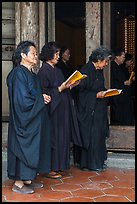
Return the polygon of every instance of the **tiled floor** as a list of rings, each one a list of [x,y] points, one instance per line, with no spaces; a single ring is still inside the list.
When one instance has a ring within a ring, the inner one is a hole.
[[[99,173],[88,171],[89,172],[79,170],[77,167],[72,166],[61,179],[58,180],[46,178],[42,175],[39,175],[36,180],[41,182],[44,184],[44,188],[40,189],[36,189],[34,194],[25,195],[14,193],[11,189],[13,181],[9,180],[5,181],[2,188],[2,202],[135,202],[135,169],[127,169],[113,168],[109,167],[104,171]]]

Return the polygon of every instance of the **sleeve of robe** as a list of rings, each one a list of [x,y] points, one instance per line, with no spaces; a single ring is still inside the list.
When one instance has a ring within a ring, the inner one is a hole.
[[[26,165],[32,168],[36,168],[38,164],[39,156],[39,148],[41,128],[41,122],[42,118],[41,117],[42,111],[44,107],[44,100],[37,80],[33,78],[33,76],[30,72],[30,71],[25,68],[18,68],[14,70],[13,70],[12,74],[7,77],[7,82],[9,94],[10,104],[10,111],[11,117],[10,115],[11,124],[13,124],[13,126],[11,129],[12,139],[10,135],[11,140],[10,138],[9,140],[11,149],[19,159],[23,161]]]
[[[50,68],[45,62],[40,69],[38,73],[39,78],[40,78],[42,90],[42,92],[51,96],[50,109],[49,111],[51,115],[52,113],[55,109],[56,109],[60,102],[61,98],[60,99],[60,94],[58,90],[58,86],[61,85],[62,82],[66,80],[63,78],[59,84],[55,85],[53,85],[54,83],[54,79],[52,70],[51,66]]]

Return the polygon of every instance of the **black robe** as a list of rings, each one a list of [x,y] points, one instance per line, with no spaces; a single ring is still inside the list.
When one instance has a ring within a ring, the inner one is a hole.
[[[56,65],[59,69],[61,69],[62,72],[65,78],[65,81],[75,70],[75,69],[71,67],[66,63],[62,60],[60,59]]]
[[[40,138],[44,106],[45,106],[40,86],[40,83],[35,73],[29,71],[27,68],[21,65],[13,69],[9,74],[7,78],[7,82],[9,98],[10,106],[9,120],[8,137],[8,145],[7,166],[8,176],[10,179],[21,180],[32,180],[36,177],[37,169],[39,161],[39,154]]]
[[[72,142],[78,145],[81,145],[81,140],[79,135],[78,122],[77,124],[76,114],[72,101],[71,95],[69,90],[67,89],[60,93],[58,91],[58,86],[60,86],[63,81],[65,81],[64,77],[61,71],[61,70],[56,67],[54,68],[48,64],[47,63],[43,63],[38,73],[38,75],[41,81],[41,85],[43,90],[43,93],[45,93],[51,96],[51,102],[48,104],[49,108],[49,112],[51,123],[51,141],[52,145],[51,150],[52,150],[51,161],[51,169],[57,171],[61,170],[65,170],[69,168],[70,160],[70,142]]]
[[[124,85],[124,81],[128,80],[129,79],[129,75],[127,72],[126,68],[120,65],[116,65],[118,64],[114,61],[112,61],[111,64],[111,88],[123,89],[122,90],[122,94],[115,96],[111,98],[110,114],[111,124],[114,125],[134,125],[134,119],[133,102],[132,97],[131,86]]]
[[[108,98],[98,99],[96,97],[97,92],[105,90],[104,83],[103,70],[96,70],[92,62],[89,61],[80,71],[82,72],[80,73],[86,74],[88,77],[82,80],[78,86],[76,87],[77,91],[77,97],[75,101],[76,110],[78,118],[79,126],[83,144],[82,148],[77,148],[75,145],[74,150],[74,161],[75,163],[79,163],[81,168],[85,168],[92,169],[102,168],[104,162],[107,158],[106,143],[106,137],[108,137],[109,131],[108,119],[107,114],[107,108]]]

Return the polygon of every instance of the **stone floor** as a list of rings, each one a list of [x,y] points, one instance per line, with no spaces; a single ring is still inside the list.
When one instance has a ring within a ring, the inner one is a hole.
[[[36,180],[41,182],[44,184],[44,188],[35,190],[35,193],[30,195],[25,195],[19,194],[12,192],[11,188],[12,188],[13,181],[7,178],[7,147],[6,143],[7,139],[7,123],[3,123],[2,128],[2,174],[2,202],[134,202],[135,200],[135,154],[115,154],[111,152],[108,152],[108,157],[107,162],[108,168],[104,171],[99,173],[95,172],[87,171],[89,172],[82,171],[73,165],[73,159],[72,157],[70,163],[71,167],[65,174],[62,179],[56,180],[45,178],[44,175],[39,175]]]
[[[58,180],[46,178],[42,175],[38,175],[36,181],[40,181],[44,184],[44,188],[40,189],[36,189],[34,194],[25,195],[16,193],[11,190],[13,182],[8,179],[3,183],[2,190],[2,202],[135,202],[135,169],[129,169],[109,167],[104,171],[99,173],[95,172],[87,171],[82,171],[76,167],[71,166],[70,170],[68,170],[62,178]]]

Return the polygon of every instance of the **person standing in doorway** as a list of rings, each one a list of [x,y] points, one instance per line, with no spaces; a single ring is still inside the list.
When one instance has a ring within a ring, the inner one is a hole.
[[[129,81],[129,76],[127,73],[128,71],[123,64],[125,60],[125,51],[122,49],[117,49],[113,51],[114,55],[114,60],[111,61],[110,70],[111,68],[111,74],[110,78],[111,88],[123,89],[122,90],[122,94],[116,96],[111,98],[110,105],[110,119],[111,125],[134,125],[134,119],[133,106],[133,102],[131,96],[131,85],[132,83],[130,79]]]

